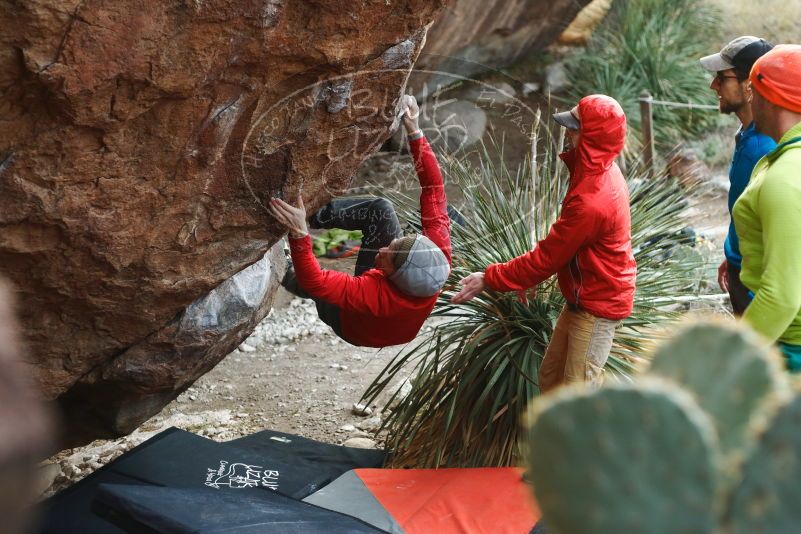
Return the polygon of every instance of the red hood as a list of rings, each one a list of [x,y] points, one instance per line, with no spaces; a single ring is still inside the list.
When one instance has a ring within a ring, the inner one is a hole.
[[[578,105],[578,112],[581,126],[578,146],[568,151],[564,152],[561,156],[573,174],[598,174],[609,170],[615,159],[624,148],[627,128],[625,115],[619,103],[613,98],[603,95],[590,95],[581,99]]]

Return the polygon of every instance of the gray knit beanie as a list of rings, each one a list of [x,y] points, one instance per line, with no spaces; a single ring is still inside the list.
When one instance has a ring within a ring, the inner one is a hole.
[[[447,279],[450,272],[450,266],[444,253],[433,241],[422,235],[402,237],[398,246],[394,260],[396,271],[388,278],[394,285],[407,294],[418,297],[427,297],[435,295],[441,290]]]
[[[394,247],[394,253],[395,251],[393,262],[396,270],[400,269],[407,259],[410,251],[416,240],[416,235],[410,235],[398,239],[397,243]]]

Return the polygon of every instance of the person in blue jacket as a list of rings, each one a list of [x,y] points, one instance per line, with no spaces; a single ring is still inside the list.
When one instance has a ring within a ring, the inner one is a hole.
[[[730,215],[735,203],[747,186],[754,167],[759,160],[776,146],[773,139],[756,131],[749,99],[751,88],[748,80],[751,69],[757,59],[771,50],[773,46],[763,39],[751,36],[742,36],[731,41],[720,52],[700,59],[701,65],[714,74],[710,87],[718,95],[720,112],[724,114],[735,114],[742,125],[735,137],[735,149],[729,171],[730,187],[728,198],[728,208],[730,216],[729,230],[724,245],[725,258],[718,269],[718,281],[722,290],[729,293],[733,312],[738,316],[742,315],[754,296],[740,281],[741,257],[738,237]]]

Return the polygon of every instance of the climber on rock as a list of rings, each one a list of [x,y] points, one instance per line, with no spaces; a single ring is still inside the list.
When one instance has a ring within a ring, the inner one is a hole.
[[[404,115],[403,121],[421,188],[420,202],[422,234],[403,236],[399,222],[391,203],[384,198],[366,197],[335,199],[314,215],[309,223],[312,228],[337,228],[363,231],[363,237],[354,275],[322,269],[313,253],[302,199],[298,198],[297,207],[274,197],[269,207],[272,215],[289,229],[289,241],[293,266],[281,284],[298,296],[314,299],[320,317],[342,339],[356,346],[382,347],[406,343],[414,339],[432,310],[450,271],[451,254],[450,225],[442,176],[435,155],[418,125],[419,108],[413,96],[403,96]]]

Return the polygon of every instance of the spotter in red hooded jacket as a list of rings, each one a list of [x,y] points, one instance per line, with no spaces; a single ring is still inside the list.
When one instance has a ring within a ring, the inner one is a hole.
[[[632,253],[629,198],[626,182],[614,160],[624,148],[626,133],[626,119],[623,111],[615,100],[602,95],[592,95],[583,98],[578,105],[581,127],[578,146],[559,155],[570,169],[570,185],[562,204],[560,216],[550,229],[549,234],[528,253],[502,264],[493,264],[486,268],[484,280],[487,286],[498,291],[520,291],[536,286],[554,274],[558,275],[560,288],[568,303],[595,316],[612,320],[627,318],[632,313],[636,276],[636,264]]]

